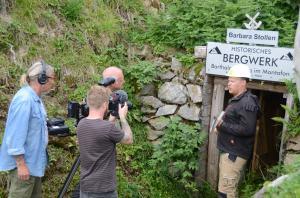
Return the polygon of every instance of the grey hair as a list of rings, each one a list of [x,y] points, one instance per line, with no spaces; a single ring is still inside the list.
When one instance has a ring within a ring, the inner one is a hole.
[[[43,68],[42,61],[38,61],[34,63],[33,63],[31,67],[27,70],[26,74],[23,74],[20,79],[20,85],[22,86],[28,84],[33,81],[37,80],[38,76],[42,73],[43,69]],[[53,75],[54,73],[54,68],[52,66],[45,63],[43,63],[45,65],[46,75],[49,76]]]

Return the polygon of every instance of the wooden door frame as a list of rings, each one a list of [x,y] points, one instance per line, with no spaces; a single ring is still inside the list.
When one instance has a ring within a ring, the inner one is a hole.
[[[211,184],[213,189],[217,189],[218,184],[219,162],[219,151],[217,148],[217,133],[209,133],[208,150],[207,173],[207,181]],[[213,89],[212,104],[211,109],[210,124],[212,124],[214,119],[220,114],[223,109],[224,104],[225,90],[227,86],[227,78],[218,77],[214,77],[213,83]],[[291,94],[287,94],[287,89],[285,85],[281,83],[275,83],[256,81],[252,81],[247,84],[247,88],[251,89],[281,93],[287,96],[286,104],[288,107],[292,107],[293,98]],[[282,162],[283,145],[283,141],[282,141],[285,136],[286,131],[286,127],[284,125],[282,133],[280,149],[279,154],[279,161]],[[285,111],[285,120],[288,120],[288,115]]]

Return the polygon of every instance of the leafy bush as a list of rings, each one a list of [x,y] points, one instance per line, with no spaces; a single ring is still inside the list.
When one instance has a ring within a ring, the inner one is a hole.
[[[179,54],[176,56],[181,63],[187,68],[191,68],[196,62],[196,57],[195,59],[194,55],[190,54]]]
[[[184,1],[176,0],[171,2],[166,12],[156,17],[150,17],[147,21],[147,29],[145,34],[141,34],[137,39],[144,40],[153,44],[154,45],[161,44],[181,48],[191,49],[197,45],[205,45],[207,41],[224,41],[226,37],[226,28],[240,28],[247,19],[245,16],[246,13],[253,15],[260,10],[261,15],[257,18],[263,22],[261,29],[272,30],[276,30],[280,32],[280,45],[287,46],[293,45],[295,31],[294,24],[297,18],[297,9],[286,3],[278,0],[276,1],[254,0],[237,0],[233,1],[215,0],[188,0]]]
[[[132,93],[138,93],[139,89],[140,91],[145,85],[156,81],[157,74],[159,73],[159,68],[157,67],[152,63],[148,61],[141,61],[137,63],[130,66],[123,71],[125,71],[126,81],[131,85],[125,87],[132,91]]]
[[[201,132],[201,128],[199,124],[191,125],[185,124],[181,122],[181,118],[176,116],[171,118],[171,122],[170,123],[165,131],[162,142],[155,150],[153,154],[153,158],[151,161],[155,171],[156,170],[163,173],[166,175],[169,173],[173,178],[184,186],[188,189],[196,190],[196,185],[193,180],[193,176],[198,167],[198,156],[199,158],[198,148],[202,145],[205,140],[207,136],[205,133]]]
[[[263,186],[263,179],[259,174],[251,172],[250,172],[245,175],[245,179],[242,181],[240,186],[239,187],[239,197],[244,198],[248,198],[252,196],[256,192]]]
[[[287,131],[285,138],[285,140],[286,140],[291,137],[294,137],[300,134],[300,108],[299,97],[297,91],[296,86],[293,82],[289,81],[286,82],[286,83],[288,90],[289,93],[293,95],[294,104],[293,104],[292,108],[289,107],[285,105],[281,105],[287,112],[289,116],[289,120],[288,121],[281,117],[277,117],[271,118],[275,121],[280,122],[286,125]]]
[[[67,19],[71,21],[75,21],[80,18],[81,13],[84,5],[84,1],[82,0],[68,0],[61,8],[61,10],[63,14],[66,18]]]

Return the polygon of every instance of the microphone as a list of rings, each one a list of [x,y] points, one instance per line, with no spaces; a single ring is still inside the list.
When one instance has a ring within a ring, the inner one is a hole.
[[[108,78],[104,78],[103,80],[98,82],[98,85],[106,87],[114,83],[115,83],[116,79],[117,78],[111,77],[106,77]]]

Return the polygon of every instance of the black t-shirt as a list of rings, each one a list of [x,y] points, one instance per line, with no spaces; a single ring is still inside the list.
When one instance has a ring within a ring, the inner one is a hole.
[[[77,134],[79,143],[81,171],[80,176],[80,187],[81,191],[86,192],[92,192],[97,193],[113,191],[116,189],[116,143],[120,142],[124,136],[124,132],[117,128],[115,126],[112,122],[98,119],[91,119],[83,118],[79,123],[77,129]]]

